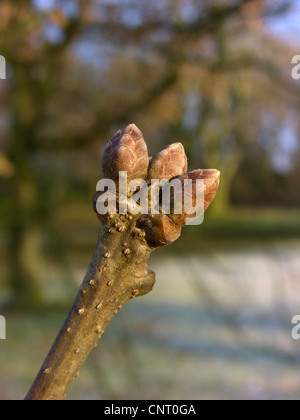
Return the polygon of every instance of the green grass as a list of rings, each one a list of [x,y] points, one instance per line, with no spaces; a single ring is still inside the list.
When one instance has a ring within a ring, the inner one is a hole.
[[[242,210],[235,210],[229,215],[218,219],[206,218],[206,219],[202,227],[204,234],[222,238],[220,237],[243,238],[300,238],[300,211],[266,210]]]

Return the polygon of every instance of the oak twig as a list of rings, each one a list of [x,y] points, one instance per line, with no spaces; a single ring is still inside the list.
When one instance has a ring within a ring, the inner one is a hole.
[[[147,263],[152,251],[160,246],[172,243],[180,236],[181,228],[185,223],[184,216],[178,218],[162,214],[151,216],[124,214],[107,214],[100,217],[101,225],[98,243],[92,260],[85,278],[69,314],[38,375],[25,400],[63,400],[72,381],[78,375],[80,368],[93,348],[95,348],[106,327],[114,316],[126,302],[133,298],[144,295],[151,291],[155,282],[155,274],[149,270]],[[104,153],[103,162],[103,175],[114,180],[119,171],[126,170],[130,179],[141,178],[149,180],[149,175],[158,179],[181,177],[187,172],[187,161],[182,144],[178,143],[169,146],[149,161],[147,147],[140,130],[134,125],[130,125],[124,130],[117,133],[108,144]],[[205,209],[210,204],[216,194],[219,183],[219,172],[214,170],[187,173],[184,177],[205,179]],[[99,194],[94,197],[94,209],[96,205]]]

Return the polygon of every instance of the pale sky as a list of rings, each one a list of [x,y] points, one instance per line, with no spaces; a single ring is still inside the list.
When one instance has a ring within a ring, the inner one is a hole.
[[[298,47],[298,52],[300,55],[300,0],[294,0],[294,4],[291,10],[286,17],[282,17],[282,16],[270,19],[268,25],[272,32],[277,36],[283,40],[285,39],[289,41],[290,43],[294,44],[297,49]]]

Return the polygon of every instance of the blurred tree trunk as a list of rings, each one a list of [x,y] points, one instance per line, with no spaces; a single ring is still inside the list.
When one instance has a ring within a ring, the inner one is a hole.
[[[226,164],[220,160],[216,165],[210,166],[211,164],[209,160],[210,159],[206,160],[208,167],[215,167],[219,169],[222,175],[220,184],[218,198],[217,196],[214,205],[210,210],[209,214],[216,217],[228,214],[232,210],[231,197],[231,186],[240,164],[240,156],[238,152],[230,159],[230,163]]]
[[[35,173],[33,166],[35,136],[42,114],[43,105],[38,104],[42,97],[42,91],[37,95],[36,87],[31,83],[30,68],[20,66],[16,66],[14,78],[14,95],[11,101],[11,138],[9,155],[14,165],[14,174],[11,180],[10,197],[10,210],[8,228],[9,240],[8,254],[10,283],[12,287],[12,305],[19,307],[37,307],[41,302],[41,294],[37,279],[41,276],[37,273],[42,265],[40,238],[38,231],[38,188]]]
[[[39,257],[40,255],[38,245],[39,241],[35,230],[21,223],[20,220],[13,220],[10,229],[9,265],[10,269],[10,277],[12,288],[12,305],[18,309],[23,308],[38,308],[41,304],[41,295],[37,280],[37,262],[39,267],[41,261]]]
[[[34,184],[26,174],[24,170],[27,163],[25,159],[19,159],[14,161],[16,170],[16,174],[12,182],[12,187],[10,200],[11,204],[8,227],[10,240],[8,249],[9,271],[10,283],[12,287],[12,302],[14,306],[21,307],[36,307],[40,301],[40,291],[37,282],[37,269],[40,265],[40,249],[37,230],[33,223],[35,192]]]
[[[240,122],[238,116],[240,111],[243,107],[244,98],[236,92],[235,80],[236,75],[227,70],[224,64],[228,55],[228,47],[222,25],[219,25],[214,32],[217,51],[217,58],[208,72],[207,77],[203,86],[203,97],[200,105],[198,130],[204,143],[205,154],[205,166],[212,168],[218,168],[222,173],[218,197],[216,197],[215,205],[210,210],[210,214],[214,216],[219,216],[230,212],[231,208],[231,186],[240,164],[242,156],[242,149],[245,142],[245,137],[243,127],[240,127]],[[225,143],[228,147],[223,147]]]

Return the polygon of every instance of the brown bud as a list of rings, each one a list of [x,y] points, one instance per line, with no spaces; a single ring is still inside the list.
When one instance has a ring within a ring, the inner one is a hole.
[[[175,143],[168,146],[162,150],[152,158],[151,157],[149,168],[148,179],[165,179],[169,180],[179,175],[184,174],[187,170],[187,159],[183,145],[180,143]]]
[[[192,197],[191,201],[193,206],[197,206],[196,199],[196,180],[204,180],[204,211],[208,210],[207,209],[214,199],[218,189],[220,180],[220,172],[217,170],[196,170],[180,176],[174,179],[179,179],[181,182],[181,186],[180,197],[183,197],[184,187],[184,181],[189,179],[193,181],[192,188]],[[171,214],[170,217],[175,224],[180,227],[185,225],[188,221],[189,217],[190,218],[194,216],[187,214],[183,208],[182,214]],[[174,200],[176,199],[176,195],[179,191],[170,191],[174,194],[171,197],[171,210],[174,206]],[[203,203],[199,203],[199,209],[202,209]]]
[[[134,124],[126,126],[125,130],[119,130],[108,143],[105,149],[102,162],[103,172],[104,176],[115,181],[119,181],[119,171],[127,171],[127,176],[129,181],[136,178],[143,179],[147,176],[149,162],[147,146],[142,133]]]
[[[180,237],[181,233],[181,228],[176,226],[172,220],[170,219],[168,215],[156,215],[151,218],[152,225],[152,229],[147,229],[146,238],[149,243],[157,246],[161,246],[168,245],[176,241]]]

